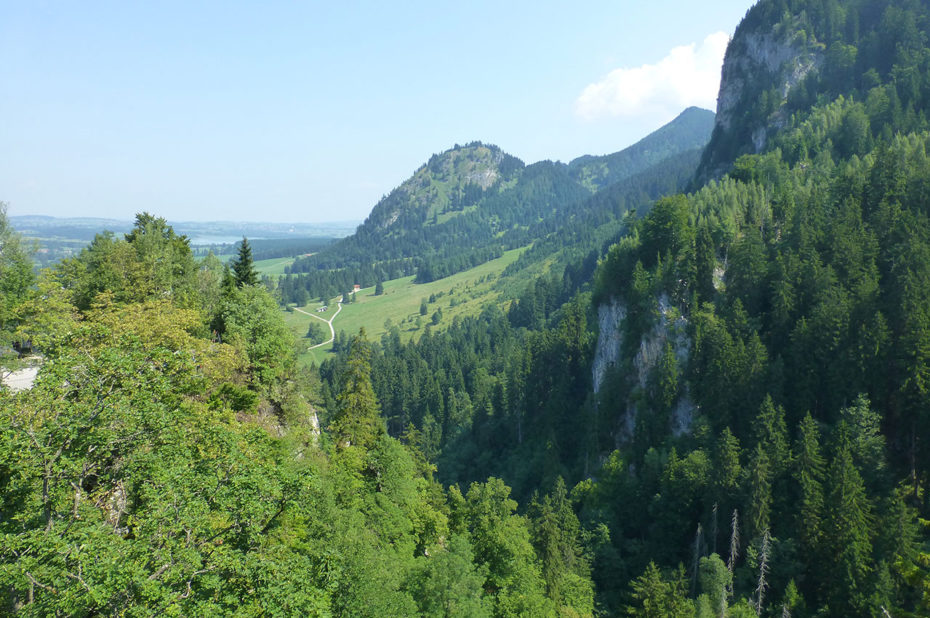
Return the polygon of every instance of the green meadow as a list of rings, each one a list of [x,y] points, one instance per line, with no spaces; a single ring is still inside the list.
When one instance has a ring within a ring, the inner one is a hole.
[[[342,331],[351,336],[364,327],[369,339],[377,340],[395,326],[399,327],[402,339],[409,340],[423,333],[428,324],[433,329],[442,329],[451,324],[455,318],[479,314],[484,305],[498,299],[501,295],[494,286],[504,269],[518,258],[525,248],[520,248],[506,252],[499,258],[440,280],[422,284],[414,283],[411,276],[383,282],[384,294],[375,297],[374,287],[364,288],[355,294],[354,301],[345,305],[333,323],[336,334]],[[331,344],[310,350],[305,338],[310,322],[316,319],[295,311],[285,311],[285,321],[301,341],[300,359],[303,364],[321,363],[331,351]],[[338,298],[332,298],[325,313],[316,313],[321,304],[314,302],[300,309],[328,320],[336,311]],[[419,314],[422,300],[427,300],[427,315]],[[438,323],[433,326],[433,316],[438,310],[441,314]],[[318,323],[328,331],[326,324]]]

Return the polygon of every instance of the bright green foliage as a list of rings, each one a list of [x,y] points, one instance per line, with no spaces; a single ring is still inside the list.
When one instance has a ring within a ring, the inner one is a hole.
[[[239,247],[237,257],[233,260],[232,269],[234,274],[237,287],[250,286],[256,285],[259,281],[257,272],[254,267],[251,249],[247,240],[244,236]]]
[[[674,259],[684,250],[689,249],[693,241],[694,232],[689,222],[689,204],[683,195],[661,199],[654,205],[645,219],[641,252],[646,265],[654,265],[657,259],[665,259],[666,254]]]
[[[223,410],[212,412],[196,399],[210,384],[209,374],[192,361],[194,352],[211,367],[232,349],[200,344],[183,331],[184,315],[170,316],[160,327],[129,313],[107,324],[88,321],[73,335],[70,348],[45,369],[37,386],[30,392],[0,402],[0,467],[5,468],[0,536],[0,569],[11,586],[5,601],[21,607],[23,615],[137,614],[142,607],[167,616],[227,612],[242,605],[251,590],[265,600],[265,610],[317,614],[326,607],[328,594],[317,579],[297,576],[294,567],[306,560],[288,551],[263,555],[252,550],[275,533],[285,511],[312,479],[295,473],[293,465],[276,459],[272,439],[261,430],[238,431]]]
[[[256,286],[246,286],[232,291],[221,302],[217,323],[223,340],[241,348],[248,359],[254,387],[259,390],[261,385],[269,385],[287,375],[293,370],[295,361],[294,340],[270,294],[263,288]]]
[[[363,449],[370,448],[380,433],[384,431],[383,424],[380,418],[378,405],[370,379],[370,360],[371,350],[363,331],[352,339],[347,360],[339,380],[341,390],[336,399],[332,425],[332,430],[337,439],[337,444],[342,448],[347,448],[353,445]]]
[[[485,570],[475,566],[472,549],[466,537],[462,535],[453,535],[449,540],[447,549],[439,550],[413,576],[413,580],[410,585],[411,593],[418,602],[418,610],[422,616],[453,618],[463,616],[479,618],[491,616],[491,608],[482,586],[486,576]]]
[[[654,563],[650,562],[644,573],[632,582],[633,597],[635,604],[626,609],[629,615],[647,618],[693,618],[695,611],[693,602],[687,598],[687,587],[685,583],[685,574],[682,566],[667,579]]]
[[[526,520],[514,513],[517,505],[509,496],[511,490],[499,479],[491,478],[484,484],[473,484],[453,515],[453,521],[457,520],[468,528],[475,554],[475,562],[488,572],[484,586],[494,600],[494,616],[515,616],[522,615],[545,616],[554,615],[554,604],[546,597],[545,586],[531,541]]]
[[[700,558],[698,573],[699,591],[706,596],[713,614],[717,616],[721,615],[727,606],[727,595],[732,586],[732,578],[724,562],[716,553]]]
[[[191,306],[195,303],[196,269],[187,238],[176,234],[163,218],[157,218],[145,212],[136,216],[135,228],[122,240],[108,232],[98,234],[92,243],[75,258],[64,261],[58,269],[58,278],[64,287],[72,292],[72,303],[82,310],[89,308],[99,293],[110,292],[118,302],[139,302],[150,298],[171,299],[173,303],[183,306]]]
[[[7,345],[11,342],[12,332],[17,327],[16,307],[25,300],[34,281],[33,271],[28,248],[19,235],[9,224],[6,214],[6,204],[0,201],[0,346]]]
[[[562,613],[570,612],[577,616],[592,616],[594,608],[594,593],[590,580],[590,569],[583,552],[580,524],[568,499],[564,482],[560,476],[556,482],[551,494],[544,497],[541,503],[537,502],[530,503],[529,514],[533,544],[540,559],[543,578],[546,582],[547,594],[556,604]]]

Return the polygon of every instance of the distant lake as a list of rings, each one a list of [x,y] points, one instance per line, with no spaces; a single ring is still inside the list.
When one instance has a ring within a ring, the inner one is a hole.
[[[188,236],[191,245],[198,246],[206,245],[239,243],[242,239],[242,235],[234,236],[210,236],[199,235],[195,236]],[[257,240],[262,238],[260,237],[251,237],[250,235],[249,240]]]

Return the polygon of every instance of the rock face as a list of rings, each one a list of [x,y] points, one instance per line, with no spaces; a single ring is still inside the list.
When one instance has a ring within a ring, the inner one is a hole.
[[[610,303],[598,307],[598,317],[599,333],[592,370],[592,381],[595,394],[599,393],[604,380],[609,369],[616,364],[619,358],[622,342],[622,322],[626,316],[626,307],[616,299],[611,299]]]
[[[39,366],[33,366],[9,372],[7,372],[0,367],[0,381],[12,392],[17,392],[31,389],[39,371]]]
[[[824,52],[822,44],[808,41],[802,30],[785,26],[771,30],[758,30],[738,29],[727,50],[722,70],[714,132],[696,176],[701,183],[725,173],[730,162],[740,154],[760,152],[765,148],[769,135],[786,124],[787,118],[783,105],[792,89],[814,71],[818,71],[823,64]],[[758,109],[762,96],[771,96],[773,83],[775,87],[774,93],[780,100],[769,102],[776,109],[764,117],[752,118],[749,112]]]
[[[667,342],[671,344],[681,371],[687,366],[692,344],[686,333],[687,321],[671,303],[667,295],[661,295],[658,300],[660,316],[655,326],[641,338],[637,351],[632,360],[633,380],[635,387],[641,391],[646,389],[650,374],[660,360]],[[598,308],[599,331],[592,371],[592,378],[595,395],[599,393],[603,387],[611,369],[618,366],[623,345],[623,321],[628,313],[625,305],[616,298]],[[680,397],[672,414],[671,429],[674,435],[680,435],[690,429],[695,407],[688,394],[687,387],[683,386]],[[631,439],[639,411],[633,401],[628,401],[618,423],[617,442],[621,444]]]

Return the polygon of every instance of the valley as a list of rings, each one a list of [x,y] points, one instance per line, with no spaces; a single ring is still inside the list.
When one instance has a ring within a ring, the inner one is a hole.
[[[0,202],[0,366],[13,370],[35,362],[26,379],[0,392],[0,615],[452,616],[574,618],[628,615],[655,618],[930,616],[930,5],[902,0],[758,0],[726,42],[716,113],[690,106],[641,140],[613,153],[527,163],[496,145],[475,140],[429,155],[380,198],[361,224],[185,224],[140,211],[133,222],[10,218]],[[35,257],[31,239],[73,241],[56,258]],[[659,70],[648,67],[611,73],[604,83]]]

